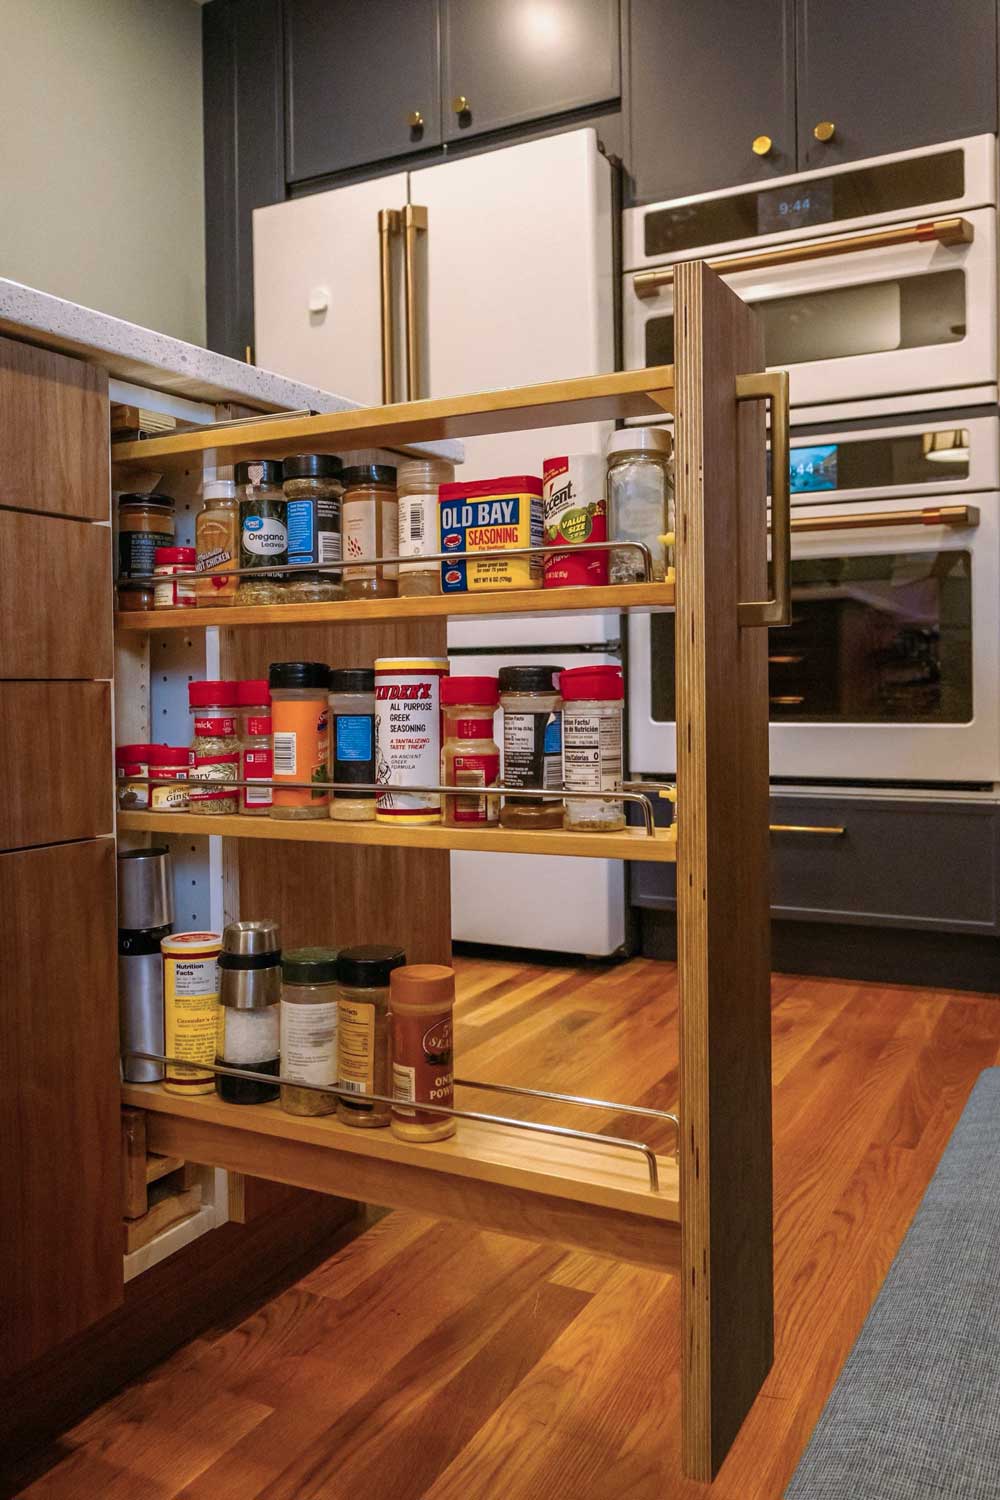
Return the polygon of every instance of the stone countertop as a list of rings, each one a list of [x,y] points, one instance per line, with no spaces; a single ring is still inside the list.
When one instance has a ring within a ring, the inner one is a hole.
[[[265,412],[308,408],[319,413],[357,409],[362,403],[315,388],[206,349],[0,277],[0,333],[65,352],[102,367],[114,378],[164,393],[206,403],[238,402]],[[464,450],[461,441],[414,445],[412,450],[461,462]]]

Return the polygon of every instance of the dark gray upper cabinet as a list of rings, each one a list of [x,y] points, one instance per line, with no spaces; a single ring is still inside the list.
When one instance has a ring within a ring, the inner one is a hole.
[[[498,0],[441,0],[441,73],[445,139],[454,140],[614,99],[620,95],[619,0]]]
[[[794,33],[793,0],[632,0],[630,38],[630,94],[632,203],[648,203],[795,172]]]
[[[441,140],[441,115],[438,85],[438,0],[285,0],[286,150],[288,182],[298,182],[438,145]]]
[[[798,106],[800,171],[997,130],[997,28],[995,0],[841,0],[799,0],[798,33]],[[832,123],[835,132],[827,141],[815,138],[816,126],[824,136]]]

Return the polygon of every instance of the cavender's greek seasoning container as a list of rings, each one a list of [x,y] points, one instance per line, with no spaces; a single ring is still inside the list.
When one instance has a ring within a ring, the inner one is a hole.
[[[623,772],[623,678],[620,666],[604,665],[569,669],[560,674],[560,688],[563,699],[563,764],[564,784],[567,791],[612,791],[620,789]],[[624,803],[608,799],[591,801],[571,798],[566,801],[565,824],[568,830],[613,831],[625,827]]]
[[[281,1076],[307,1083],[332,1088],[337,1087],[337,990],[336,986],[337,950],[330,948],[312,947],[284,951],[282,962],[282,981],[280,1027]],[[336,1113],[337,1096],[292,1084],[282,1084],[280,1094],[281,1108],[287,1113],[304,1116],[320,1116]]]
[[[406,825],[440,822],[440,794],[406,790],[407,786],[422,787],[439,785],[441,733],[440,683],[450,667],[446,658],[381,658],[374,662],[375,685],[376,782],[390,785],[398,790],[378,792],[376,802],[376,820]]]

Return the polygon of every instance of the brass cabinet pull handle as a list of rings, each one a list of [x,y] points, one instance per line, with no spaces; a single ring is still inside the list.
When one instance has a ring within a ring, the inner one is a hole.
[[[813,136],[818,142],[827,143],[834,139],[836,131],[835,123],[831,121],[821,121],[816,124],[813,129]]]
[[[832,825],[828,826],[818,825],[772,824],[768,826],[771,833],[782,833],[811,835],[829,837],[841,837],[846,835],[846,827],[842,825]]]
[[[967,219],[957,216],[849,236],[833,236],[811,244],[786,246],[708,262],[709,269],[721,274],[782,266],[866,250],[873,250],[932,241],[945,245],[969,244],[974,240],[974,227]],[[635,295],[641,298],[653,297],[659,289],[672,283],[674,275],[673,265],[638,273],[632,278]]]
[[[406,392],[408,400],[413,401],[420,399],[423,393],[420,360],[419,331],[417,309],[416,242],[418,233],[428,231],[428,212],[426,207],[407,204],[402,211],[404,242],[404,265]]]
[[[400,227],[400,215],[397,209],[381,209],[378,215],[380,285],[382,388],[382,404],[392,404],[396,398],[395,339],[394,306],[392,292],[392,241]]]
[[[471,107],[469,99],[465,95],[460,95],[453,98],[452,103],[452,110],[457,115],[471,112]]]
[[[806,701],[803,695],[773,695],[769,697],[769,704],[780,706],[791,706],[800,705]]]
[[[791,521],[789,455],[789,379],[787,371],[772,371],[738,376],[736,382],[736,401],[769,400],[771,410],[770,430],[772,463],[770,594],[766,600],[741,602],[737,606],[740,626],[787,625],[791,622],[790,569],[791,565]]]
[[[773,147],[773,139],[768,135],[762,134],[753,139],[751,149],[754,154],[759,157],[765,157],[770,153]]]
[[[838,532],[848,530],[877,529],[910,526],[941,526],[956,529],[977,527],[980,520],[979,507],[961,504],[854,514],[841,514],[823,517],[796,517],[791,522],[792,531],[798,533]]]
[[[420,110],[412,110],[408,116],[408,123],[411,129],[422,129],[424,125],[424,118]]]

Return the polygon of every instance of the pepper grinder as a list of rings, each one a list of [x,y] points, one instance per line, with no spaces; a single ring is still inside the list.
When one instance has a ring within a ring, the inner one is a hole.
[[[271,919],[233,922],[225,926],[219,959],[220,1001],[217,1064],[262,1073],[279,1075],[279,1026],[281,983],[281,956],[278,924]],[[260,1104],[279,1098],[279,1085],[216,1074],[216,1089],[223,1100],[236,1104]]]
[[[132,1049],[164,1055],[163,968],[160,947],[161,939],[173,932],[172,872],[169,850],[164,846],[121,851],[117,858],[118,896],[118,966],[120,1037],[124,1081],[134,1083],[162,1081],[164,1074],[163,1064],[127,1057]]]

